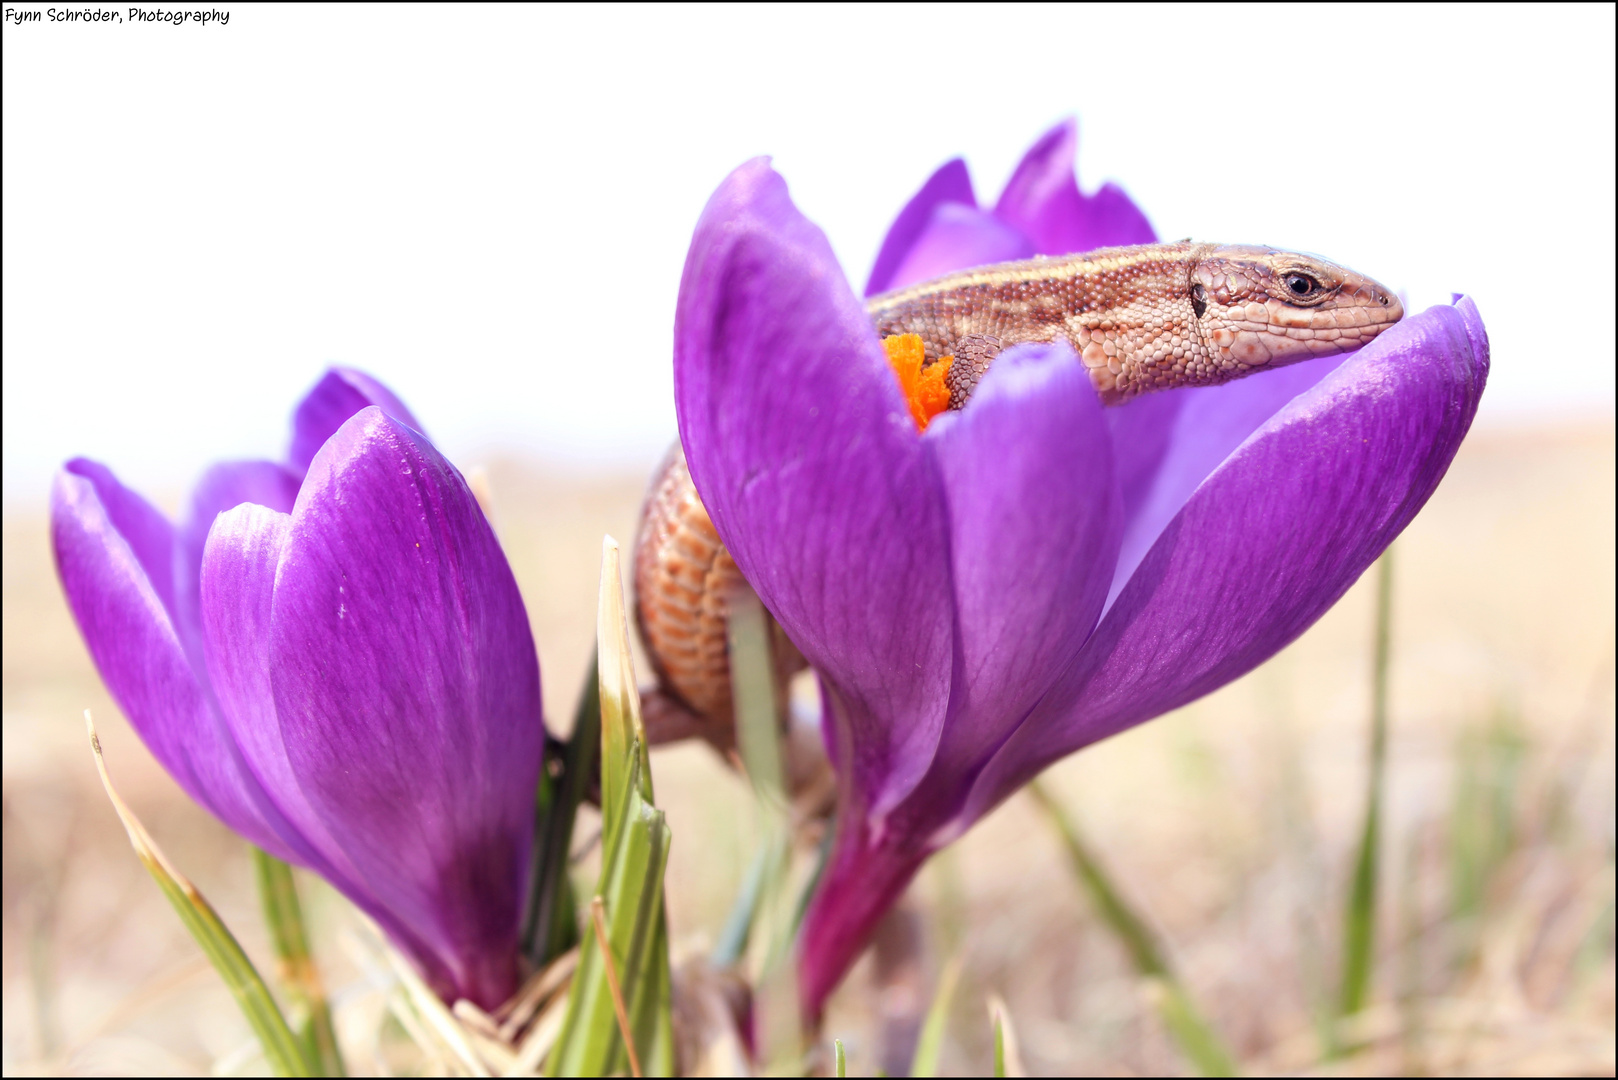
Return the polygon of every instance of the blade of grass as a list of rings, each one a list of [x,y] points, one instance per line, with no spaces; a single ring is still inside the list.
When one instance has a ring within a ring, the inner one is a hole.
[[[741,960],[747,949],[763,886],[763,878],[769,862],[768,851],[761,847],[754,855],[715,945],[709,956],[710,963],[721,968],[734,965]]]
[[[618,1025],[629,1059],[631,1075],[638,1080],[642,1075],[638,1054],[636,1050],[620,982],[610,948],[602,898],[598,895],[593,897],[590,905],[592,925],[600,951]]]
[[[535,842],[528,903],[523,932],[523,951],[537,970],[577,945],[579,935],[568,869],[576,815],[594,769],[602,738],[598,651],[593,653],[575,713],[573,730],[561,753],[547,760],[536,795]]]
[[[750,930],[757,931],[753,985],[758,1058],[769,1074],[790,1074],[800,1070],[805,1043],[795,977],[790,960],[795,935],[796,907],[791,887],[791,820],[786,784],[770,619],[754,591],[744,584],[730,594],[727,633],[738,749],[753,788],[760,833],[757,890]]]
[[[758,798],[784,818],[786,805],[780,719],[777,708],[774,661],[771,655],[769,618],[755,592],[744,584],[731,595],[727,632],[739,752]]]
[[[1202,1076],[1239,1076],[1236,1062],[1197,1008],[1171,968],[1165,952],[1144,919],[1135,912],[1112,883],[1109,876],[1083,840],[1071,816],[1036,779],[1027,789],[1055,825],[1067,851],[1073,869],[1100,917],[1124,947],[1138,973],[1156,987],[1160,1015],[1171,1037]]]
[[[1372,673],[1372,715],[1366,808],[1344,916],[1342,978],[1338,1004],[1339,1020],[1359,1012],[1366,1006],[1372,975],[1377,915],[1377,884],[1386,765],[1388,713],[1388,680],[1393,572],[1393,553],[1390,547],[1378,561]]]
[[[265,984],[233,935],[193,884],[174,868],[112,785],[89,710],[84,713],[96,766],[105,790],[123,824],[136,853],[225,982],[262,1045],[269,1064],[278,1076],[303,1077],[319,1075],[304,1057],[303,1050]]]
[[[835,1076],[839,1078],[845,1078],[847,1075],[847,1068],[845,1050],[841,1040],[834,1040],[835,1068]]]
[[[834,813],[826,819],[812,869],[798,893],[798,898],[793,913],[792,932],[795,937],[803,921],[809,904],[828,863],[836,832],[837,821]]]
[[[1005,1002],[998,994],[990,994],[987,1007],[993,1020],[995,1041],[994,1076],[999,1077],[1021,1077],[1027,1075],[1020,1054],[1016,1032]]]
[[[302,1045],[305,1058],[319,1075],[342,1077],[348,1075],[336,1041],[330,1009],[318,971],[312,959],[300,903],[291,866],[255,846],[250,846],[262,907],[277,960],[277,977],[293,1011],[292,1025]]]
[[[952,998],[962,970],[963,959],[961,954],[957,954],[945,965],[918,1039],[909,1075],[913,1077],[933,1077],[937,1075],[938,1062]]]
[[[609,536],[604,541],[597,632],[601,751],[602,869],[596,892],[606,907],[599,928],[593,916],[585,930],[578,969],[571,984],[562,1030],[546,1062],[546,1075],[606,1075],[636,1064],[649,1075],[668,1075],[673,1069],[671,986],[663,886],[670,836],[664,816],[655,806],[635,676],[630,654],[618,546]],[[627,1022],[619,1023],[620,1004]],[[611,955],[611,972],[603,957]]]

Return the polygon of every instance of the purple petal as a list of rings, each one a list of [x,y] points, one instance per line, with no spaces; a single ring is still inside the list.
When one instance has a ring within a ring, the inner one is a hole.
[[[1036,253],[1033,243],[1022,233],[1004,224],[991,214],[955,203],[942,203],[935,208],[932,216],[893,273],[889,289],[900,289],[966,268],[1028,258]]]
[[[199,596],[199,586],[203,554],[209,531],[218,515],[243,503],[252,503],[283,513],[290,512],[297,495],[299,477],[281,464],[262,461],[217,463],[205,473],[193,492],[189,509],[177,532],[175,603],[176,623],[181,639],[194,666],[202,668],[202,629]]]
[[[998,358],[963,412],[938,418],[923,441],[935,458],[949,507],[949,548],[958,617],[949,718],[931,771],[906,806],[906,814],[923,813],[917,802],[958,803],[975,771],[1028,714],[1087,638],[1100,616],[1122,529],[1120,498],[1114,478],[1112,446],[1102,408],[1084,368],[1065,346],[1024,346]]]
[[[1181,389],[1151,396],[1110,411],[1117,460],[1126,464],[1119,476],[1127,513],[1124,539],[1108,597],[1109,604],[1116,598],[1152,545],[1200,484],[1262,424],[1275,415],[1285,404],[1319,383],[1345,361],[1341,355],[1304,362],[1219,386]]]
[[[304,794],[289,760],[274,700],[270,670],[272,612],[277,569],[291,528],[291,516],[250,501],[219,515],[209,536],[200,574],[208,669],[227,725],[254,777],[273,797],[277,810],[285,819],[302,863],[318,872],[375,919],[418,964],[432,985],[455,989],[446,964],[405,927],[367,885]]]
[[[1003,191],[994,212],[1005,223],[1032,238],[1039,254],[1057,255],[1085,251],[1107,246],[1155,242],[1156,235],[1147,218],[1120,188],[1108,182],[1092,197],[1079,192],[1074,171],[1077,137],[1076,121],[1068,118],[1041,138],[1027,153]]]
[[[902,805],[880,824],[844,803],[834,853],[806,920],[802,941],[801,988],[813,1016],[850,965],[882,916],[930,852],[929,836],[959,808],[979,767],[1032,709],[1083,644],[1100,614],[1121,530],[1120,501],[1113,475],[1111,442],[1100,404],[1083,367],[1064,346],[1030,346],[1012,350],[998,358],[962,413],[940,416],[923,436],[948,499],[951,571],[958,613],[949,717],[930,769]]]
[[[962,159],[956,158],[941,166],[911,199],[896,217],[885,238],[865,289],[865,295],[869,296],[898,287],[894,273],[906,257],[911,247],[932,220],[935,209],[942,205],[955,204],[974,209],[977,205],[968,169]]]
[[[300,474],[305,471],[320,448],[342,425],[363,408],[374,405],[406,426],[420,432],[424,430],[405,405],[381,382],[356,369],[336,367],[329,370],[300,403],[294,414],[293,435],[289,458],[294,469]]]
[[[1244,674],[1288,644],[1332,606],[1419,511],[1443,477],[1472,421],[1488,372],[1488,343],[1474,305],[1465,298],[1454,307],[1435,307],[1387,331],[1266,422],[1202,484],[1158,539],[1064,679],[997,755],[974,789],[964,820],[974,820],[1055,758],[1188,702]]]
[[[505,557],[463,479],[424,438],[375,407],[362,410],[330,438],[310,466],[280,555],[270,631],[269,672],[288,758],[305,796],[374,893],[451,963],[457,992],[489,1008],[515,988],[517,933],[543,732],[538,666],[523,604]]]
[[[214,709],[209,689],[186,655],[156,581],[170,581],[174,562],[173,532],[161,514],[124,486],[103,466],[80,459],[70,463],[57,477],[52,493],[51,526],[58,571],[68,601],[93,660],[116,702],[157,759],[188,794],[238,833],[281,858],[301,861],[263,815],[264,794],[243,766]]]
[[[679,428],[693,479],[719,533],[745,577],[823,678],[834,721],[833,748],[877,813],[909,789],[932,755],[948,702],[952,625],[946,511],[938,483],[887,360],[821,233],[793,207],[782,179],[760,158],[734,171],[713,195],[698,224],[685,268],[677,310],[674,361]]]
[[[105,516],[104,526],[121,538],[165,610],[172,613],[174,605],[174,528],[165,516],[138,494],[122,485],[108,467],[89,459],[77,458],[67,463],[56,483],[60,490],[70,476],[82,478],[90,486],[73,485],[73,505],[80,506],[80,496],[93,497],[98,508],[94,510],[83,504],[87,512]]]

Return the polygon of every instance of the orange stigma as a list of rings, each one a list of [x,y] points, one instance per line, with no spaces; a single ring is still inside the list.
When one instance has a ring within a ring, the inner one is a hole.
[[[949,408],[950,392],[945,380],[953,360],[953,356],[945,356],[929,367],[924,368],[925,352],[922,339],[913,333],[885,337],[882,343],[918,429],[924,432],[932,419]]]

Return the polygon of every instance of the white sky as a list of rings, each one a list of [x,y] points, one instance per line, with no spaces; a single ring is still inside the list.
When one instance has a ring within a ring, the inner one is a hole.
[[[1167,238],[1264,243],[1318,252],[1406,290],[1418,309],[1460,290],[1475,295],[1495,346],[1482,423],[1612,415],[1614,396],[1614,7],[1287,7],[686,10],[263,8],[233,4],[229,26],[6,24],[3,30],[4,489],[8,504],[39,499],[60,461],[77,453],[104,459],[137,488],[172,492],[214,458],[280,455],[291,405],[329,362],[361,366],[393,385],[455,461],[512,449],[585,464],[650,463],[674,435],[669,346],[677,283],[694,219],[724,174],[751,155],[772,153],[800,206],[827,231],[855,286],[862,286],[889,220],[938,163],[964,153],[984,202],[991,202],[1025,147],[1064,114],[1079,115],[1081,186],[1121,181]]]

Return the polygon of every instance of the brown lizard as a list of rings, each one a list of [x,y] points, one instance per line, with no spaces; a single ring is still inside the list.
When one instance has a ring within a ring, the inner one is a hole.
[[[1402,317],[1402,305],[1389,289],[1368,278],[1316,257],[1259,247],[1185,243],[1108,248],[1073,256],[1045,257],[966,270],[871,298],[866,306],[878,338],[917,334],[925,350],[924,368],[943,363],[949,409],[962,409],[999,351],[1021,343],[1064,341],[1084,364],[1103,403],[1112,406],[1163,388],[1222,384],[1259,371],[1359,348]],[[734,744],[726,634],[728,595],[742,580],[693,486],[678,444],[651,482],[636,543],[634,569],[638,624],[658,678],[658,689],[646,696],[648,733],[654,742],[698,734],[724,751]],[[803,662],[782,636],[776,650],[781,685]]]

